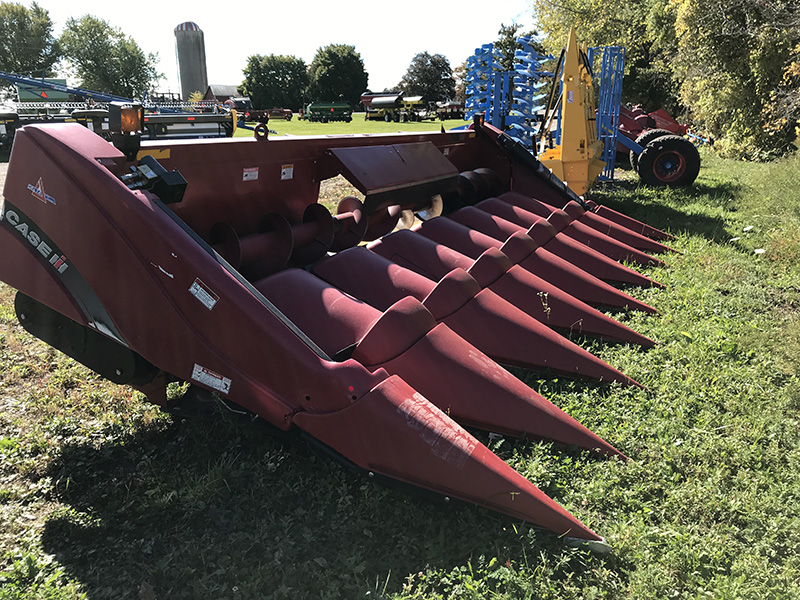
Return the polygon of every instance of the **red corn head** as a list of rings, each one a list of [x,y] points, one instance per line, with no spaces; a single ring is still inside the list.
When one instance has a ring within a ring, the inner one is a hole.
[[[514,263],[536,275],[549,281],[565,292],[591,305],[621,309],[625,308],[655,313],[655,309],[606,283],[536,244],[535,240],[524,234],[513,234],[505,243],[485,234],[460,224],[451,219],[438,217],[413,228],[419,234],[474,258],[480,256],[486,249],[493,248],[500,249]]]
[[[631,246],[572,219],[566,212],[552,208],[517,192],[507,192],[498,196],[499,200],[520,208],[531,214],[547,220],[551,223],[557,232],[561,232],[615,260],[634,262],[643,266],[662,266],[664,262]],[[533,221],[524,224],[529,227]]]
[[[425,237],[408,230],[398,230],[368,245],[370,250],[400,265],[410,269],[434,281],[438,281],[453,269],[460,268],[465,270],[484,288],[488,288],[541,322],[556,329],[601,337],[605,339],[651,347],[654,342],[611,318],[542,278],[513,263],[506,255],[496,248],[488,248],[478,258],[474,259]]]
[[[565,536],[598,541],[602,539],[490,451],[470,434],[401,379],[391,375],[364,397],[347,407],[331,412],[301,412],[294,416],[295,423],[310,435],[333,448],[361,468],[445,495],[477,504],[533,523]]]
[[[658,283],[609,257],[601,252],[558,231],[550,222],[520,208],[496,199],[488,199],[473,207],[465,207],[448,216],[456,221],[473,228],[502,241],[517,232],[525,233],[535,241],[537,245],[577,266],[598,278],[603,280],[632,285],[664,287]]]
[[[517,436],[528,435],[591,449],[625,458],[621,453],[549,402],[443,324],[438,324],[428,310],[413,297],[404,297],[383,312],[349,295],[302,270],[287,270],[261,280],[255,286],[287,316],[302,328],[321,349],[333,357],[351,357],[371,370],[382,368],[400,377],[462,425],[475,426],[485,430]]]
[[[438,322],[444,323],[465,339],[499,363],[530,368],[549,368],[562,373],[635,385],[639,384],[552,330],[488,289],[483,289],[464,269],[454,269],[437,283],[363,248],[353,248],[318,262],[312,268],[314,274],[342,290],[381,310],[385,310],[408,294],[422,302]]]

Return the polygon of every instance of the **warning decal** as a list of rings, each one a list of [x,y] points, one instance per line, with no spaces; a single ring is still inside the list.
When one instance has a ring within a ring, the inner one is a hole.
[[[188,290],[193,295],[205,306],[210,310],[212,310],[219,300],[219,296],[215,293],[205,284],[197,277]]]
[[[229,392],[231,384],[231,380],[211,370],[194,363],[192,375],[192,379],[198,382],[227,395]]]

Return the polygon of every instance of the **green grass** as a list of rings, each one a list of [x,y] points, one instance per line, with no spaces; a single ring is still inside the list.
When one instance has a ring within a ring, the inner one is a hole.
[[[641,187],[625,172],[593,191],[594,199],[677,235],[664,267],[646,271],[668,289],[628,290],[660,310],[659,316],[617,315],[621,321],[659,342],[651,351],[582,341],[588,349],[648,387],[649,391],[597,386],[515,370],[516,374],[633,459],[623,464],[551,444],[481,436],[499,455],[609,541],[615,551],[606,557],[564,546],[554,535],[477,508],[437,504],[403,490],[383,488],[316,454],[303,444],[274,437],[263,425],[220,408],[213,418],[178,419],[164,414],[125,387],[112,385],[27,335],[15,322],[12,289],[0,285],[0,599],[247,598],[540,599],[644,598],[787,599],[800,597],[800,263],[800,158],[765,164],[725,161],[704,152],[700,178],[690,190],[654,190]]]
[[[276,133],[270,135],[295,135],[335,135],[383,133],[410,132],[439,130],[443,126],[446,130],[470,124],[462,120],[456,120],[395,123],[388,123],[381,121],[366,121],[363,113],[353,113],[353,119],[350,123],[342,122],[316,123],[298,119],[296,114],[291,121],[287,121],[274,119],[269,121],[268,128]],[[254,135],[252,131],[244,128],[236,128],[235,137],[246,137]]]

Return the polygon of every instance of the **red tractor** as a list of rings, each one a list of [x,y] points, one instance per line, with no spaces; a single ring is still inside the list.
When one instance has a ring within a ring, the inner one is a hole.
[[[694,144],[684,136],[691,135],[688,126],[677,122],[666,110],[662,109],[647,113],[640,106],[628,107],[623,105],[620,109],[619,131],[621,135],[617,137],[617,152],[629,151],[630,164],[645,184],[660,186],[681,186],[690,185],[698,176],[700,165],[700,156]]]

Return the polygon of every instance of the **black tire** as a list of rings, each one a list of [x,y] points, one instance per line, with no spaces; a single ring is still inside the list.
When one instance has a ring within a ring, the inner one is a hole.
[[[658,138],[649,143],[639,157],[638,164],[638,173],[641,181],[648,185],[678,187],[691,185],[699,174],[700,158],[697,148],[687,139],[679,136],[671,135]]]
[[[641,133],[636,137],[635,142],[644,148],[652,141],[660,137],[671,135],[675,135],[671,132],[664,129],[650,129]],[[638,168],[639,155],[632,150],[629,153],[629,159],[631,167],[636,171]]]

